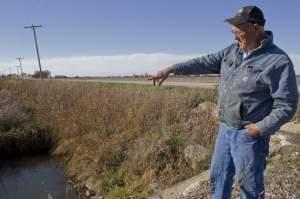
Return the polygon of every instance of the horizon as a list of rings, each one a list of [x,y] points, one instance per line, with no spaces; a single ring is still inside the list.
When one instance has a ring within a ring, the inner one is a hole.
[[[244,5],[256,5],[264,11],[267,22],[266,29],[274,32],[274,43],[287,52],[294,64],[296,74],[300,75],[300,49],[298,45],[300,30],[299,21],[300,15],[296,9],[300,6],[300,2],[293,0],[288,3],[278,2],[247,1],[239,2],[199,1],[191,0],[187,3],[179,0],[170,0],[162,1],[154,0],[150,2],[134,0],[121,1],[117,0],[90,0],[85,2],[78,0],[66,0],[62,2],[58,0],[54,0],[50,2],[30,0],[26,1],[13,0],[4,2],[1,8],[0,16],[5,19],[0,22],[3,28],[0,34],[0,41],[3,47],[0,54],[0,73],[5,73],[9,70],[16,74],[19,63],[16,57],[23,57],[22,64],[24,73],[32,74],[35,70],[39,70],[32,29],[24,29],[24,26],[37,25],[44,26],[36,30],[41,60],[42,70],[48,70],[54,75],[79,76],[122,76],[126,75],[152,73],[167,65],[174,64],[189,59],[218,51],[234,42],[230,25],[223,20],[233,15]]]

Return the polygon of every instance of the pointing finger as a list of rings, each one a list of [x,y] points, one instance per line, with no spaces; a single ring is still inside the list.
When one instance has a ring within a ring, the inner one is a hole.
[[[164,81],[167,77],[168,76],[163,77],[159,82],[159,86],[161,86]]]

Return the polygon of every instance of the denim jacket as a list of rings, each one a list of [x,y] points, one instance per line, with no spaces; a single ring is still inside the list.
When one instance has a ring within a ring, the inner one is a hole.
[[[271,135],[280,128],[280,126],[289,121],[296,112],[298,100],[298,91],[293,63],[285,52],[273,44],[273,36],[271,31],[266,31],[266,39],[263,40],[260,47],[251,52],[247,57],[243,57],[244,53],[237,43],[233,44],[226,48],[218,52],[173,65],[175,74],[220,74],[219,95],[219,109],[220,121],[225,123],[229,126],[240,129],[250,123],[255,123],[262,135]]]

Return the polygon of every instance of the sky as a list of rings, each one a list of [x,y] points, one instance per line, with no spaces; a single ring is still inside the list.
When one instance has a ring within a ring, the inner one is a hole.
[[[32,29],[25,29],[24,26],[41,25],[36,31],[41,61],[42,69],[51,71],[52,75],[83,76],[109,76],[153,73],[163,67],[195,57],[215,52],[224,48],[235,42],[232,35],[230,25],[223,20],[232,16],[244,5],[257,5],[264,11],[267,30],[272,30],[274,35],[274,43],[287,52],[294,63],[296,72],[300,75],[300,1],[296,0],[281,1],[277,0],[254,0],[250,1],[226,0],[108,0],[0,0],[1,4],[0,9],[0,74],[17,73],[18,57],[22,57],[23,72],[32,73],[39,69],[38,64]]]

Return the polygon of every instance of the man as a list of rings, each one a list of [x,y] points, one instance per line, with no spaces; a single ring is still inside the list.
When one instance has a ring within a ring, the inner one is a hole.
[[[181,74],[197,74],[220,73],[219,98],[219,105],[220,125],[212,159],[210,181],[212,198],[216,199],[231,198],[231,192],[234,174],[240,187],[240,192],[241,198],[264,198],[264,183],[263,174],[266,164],[266,158],[268,154],[270,136],[279,129],[282,125],[290,120],[296,112],[298,99],[298,93],[294,69],[291,60],[285,52],[273,44],[273,32],[264,30],[265,20],[263,12],[257,6],[245,6],[238,11],[233,17],[225,20],[227,22],[233,26],[232,31],[237,42],[222,50],[216,53],[173,65],[165,68],[153,75],[148,79],[161,85],[170,73]]]

